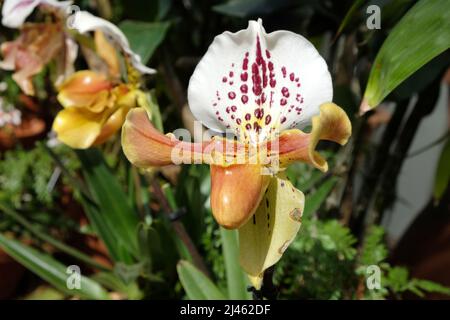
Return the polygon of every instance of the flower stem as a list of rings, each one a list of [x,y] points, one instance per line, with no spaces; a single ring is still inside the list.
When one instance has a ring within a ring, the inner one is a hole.
[[[170,219],[170,221],[175,232],[184,244],[192,258],[194,265],[206,275],[206,276],[211,277],[211,276],[201,256],[195,246],[192,240],[186,230],[184,226],[181,221]],[[155,178],[152,182],[152,187],[155,195],[167,216],[171,215],[173,211],[168,201],[159,184]]]

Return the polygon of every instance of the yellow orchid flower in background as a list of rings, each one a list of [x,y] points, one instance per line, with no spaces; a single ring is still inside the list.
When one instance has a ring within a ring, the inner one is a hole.
[[[89,70],[77,72],[64,82],[59,89],[58,99],[64,109],[59,112],[54,120],[53,129],[57,134],[59,140],[73,148],[79,148],[84,149],[104,142],[121,128],[126,115],[129,110],[137,105],[137,96],[142,93],[128,85],[122,84],[115,85],[105,76]]]
[[[351,134],[351,123],[343,110],[332,102],[332,82],[326,63],[311,43],[301,36],[287,31],[279,31],[267,34],[260,21],[249,21],[249,27],[236,33],[226,32],[216,37],[194,72],[189,83],[188,94],[189,105],[194,115],[204,125],[217,132],[232,133],[234,138],[213,137],[209,142],[192,143],[175,139],[173,135],[162,135],[151,125],[146,111],[139,107],[129,112],[122,131],[122,146],[127,157],[136,166],[145,168],[183,162],[197,163],[201,162],[209,164],[211,169],[211,207],[213,215],[219,224],[228,229],[239,229],[240,249],[240,263],[256,288],[260,287],[264,270],[276,263],[293,240],[299,229],[304,205],[304,195],[289,182],[283,172],[288,165],[296,161],[308,162],[324,172],[328,169],[327,162],[314,150],[320,139],[345,144]],[[303,127],[312,122],[311,133],[302,132],[298,127]]]
[[[59,140],[73,148],[83,149],[103,143],[120,129],[129,110],[134,107],[146,105],[147,101],[146,94],[139,89],[140,73],[154,73],[154,70],[141,64],[139,56],[133,53],[129,47],[127,39],[119,29],[106,20],[96,17],[86,12],[78,12],[75,16],[72,27],[81,33],[95,31],[94,39],[96,52],[106,66],[107,74],[103,74],[98,71],[88,70],[79,71],[74,74],[58,87],[58,100],[64,108],[56,117],[53,124],[53,129],[56,133]],[[119,51],[123,54],[127,68],[126,75],[128,83],[121,82],[120,62],[118,58]]]

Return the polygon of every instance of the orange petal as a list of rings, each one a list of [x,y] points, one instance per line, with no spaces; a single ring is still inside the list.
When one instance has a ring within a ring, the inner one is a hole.
[[[0,68],[6,70],[14,70],[15,66],[15,64],[16,54],[19,48],[20,44],[19,40],[14,40],[16,41],[5,42],[0,45],[0,51],[4,59],[0,62]]]
[[[194,159],[198,159],[200,164],[202,161],[202,154],[204,149],[209,143],[200,144],[196,143],[182,142],[170,136],[163,134],[153,127],[144,108],[134,108],[129,111],[125,122],[122,128],[122,147],[125,154],[130,162],[139,167],[144,168],[168,165],[173,163],[178,164],[182,162],[187,163],[191,163]]]
[[[262,167],[258,165],[244,164],[246,165],[233,165],[226,167],[211,165],[211,206],[214,217],[219,224],[228,229],[235,229],[240,227],[246,223],[256,210],[261,200],[268,185],[270,176],[266,175],[262,175]]]
[[[312,130],[309,134],[297,129],[290,130],[282,133],[279,139],[279,143],[280,165],[285,166],[296,161],[303,161],[311,164],[323,171],[328,171],[328,165],[326,161],[315,149],[320,140],[326,140],[336,142],[342,145],[346,143],[351,134],[351,123],[346,114],[340,107],[332,103],[326,103],[320,106],[320,114],[312,118]]]
[[[5,60],[2,62],[2,66],[10,70],[15,70],[13,78],[27,95],[34,95],[34,90],[32,82],[32,77],[39,73],[45,65],[53,59],[61,49],[64,43],[64,38],[61,32],[61,25],[58,23],[28,23],[23,25],[20,35],[16,40],[8,45],[2,47],[2,52],[5,56]]]
[[[85,108],[92,112],[102,112],[108,104],[110,97],[110,91],[112,85],[105,76],[88,70],[80,71],[75,73],[66,80],[59,88],[58,100],[65,108],[74,107],[80,107]]]
[[[117,78],[120,77],[120,65],[115,48],[109,43],[105,37],[103,32],[99,30],[95,30],[95,42],[97,54],[105,61],[108,66],[110,75]]]
[[[122,126],[125,120],[126,116],[130,109],[131,108],[120,108],[111,115],[103,126],[100,133],[92,145],[99,145],[105,142],[119,130]]]

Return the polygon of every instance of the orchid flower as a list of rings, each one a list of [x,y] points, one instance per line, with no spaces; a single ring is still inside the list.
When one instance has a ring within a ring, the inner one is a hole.
[[[293,240],[300,227],[304,203],[304,195],[287,180],[283,171],[290,164],[296,161],[309,163],[323,171],[328,170],[327,162],[315,149],[319,140],[333,141],[342,145],[346,143],[351,133],[351,123],[343,110],[332,102],[332,81],[326,63],[311,43],[300,35],[287,31],[265,32],[261,20],[249,22],[248,28],[235,33],[226,32],[216,37],[206,53],[197,66],[189,82],[188,95],[189,105],[195,117],[207,127],[218,132],[232,132],[235,138],[229,139],[216,136],[209,141],[193,143],[177,140],[172,134],[162,135],[151,124],[144,109],[137,108],[130,111],[122,129],[122,146],[127,157],[136,166],[145,168],[183,162],[206,163],[210,165],[211,175],[211,193],[210,200],[212,212],[218,223],[227,229],[239,229],[240,251],[240,263],[256,288],[260,287],[264,270],[276,263]],[[311,131],[306,133],[298,129],[312,123]]]
[[[67,9],[72,3],[72,1],[61,1],[61,2],[54,0],[5,0],[2,9],[2,24],[7,27],[12,28],[17,28],[21,27],[24,23],[26,19],[33,11],[37,7],[41,5],[63,10]]]
[[[20,35],[16,40],[3,43],[0,48],[4,60],[0,62],[0,68],[7,70],[14,70],[13,78],[25,94],[30,95],[34,95],[34,88],[32,82],[32,77],[40,72],[51,60],[55,60],[57,64],[57,71],[56,80],[62,79],[73,72],[73,63],[76,57],[78,48],[74,41],[65,34],[64,29],[64,24],[65,10],[71,2],[67,1],[61,2],[50,0],[6,0],[3,5],[2,10],[2,24],[9,27],[16,28],[20,28]],[[24,23],[26,19],[32,12],[38,6],[53,14],[56,18],[54,22],[44,23]]]
[[[119,28],[110,22],[101,18],[95,16],[85,11],[76,12],[70,27],[75,29],[82,34],[91,31],[100,30],[107,36],[112,39],[115,44],[121,49],[125,57],[130,59],[131,65],[139,72],[143,74],[154,74],[156,70],[149,68],[142,64],[140,56],[132,51],[129,43],[126,37]]]
[[[76,72],[59,86],[57,99],[64,108],[56,116],[53,123],[53,128],[59,140],[73,148],[84,149],[104,142],[121,128],[127,113],[133,107],[146,105],[147,97],[139,88],[138,78],[126,84],[120,80],[120,65],[116,50],[107,40],[102,31],[98,30],[95,33],[95,41],[96,53],[106,66],[107,74],[92,70],[84,70]]]
[[[120,129],[129,110],[138,106],[147,106],[148,98],[139,88],[140,74],[146,73],[151,74],[156,71],[142,64],[140,56],[132,51],[127,39],[120,29],[110,22],[84,11],[79,11],[75,15],[68,26],[83,34],[94,30],[96,53],[107,66],[107,74],[94,70],[86,70],[77,72],[63,83],[59,88],[58,100],[64,108],[56,117],[53,124],[53,129],[56,133],[59,140],[73,148],[85,149],[104,142]],[[121,81],[121,65],[117,55],[120,51],[125,59],[128,84]]]

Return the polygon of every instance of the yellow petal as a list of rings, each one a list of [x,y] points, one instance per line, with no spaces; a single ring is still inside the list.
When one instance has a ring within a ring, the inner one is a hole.
[[[281,134],[279,140],[280,165],[285,166],[296,161],[301,161],[310,163],[322,171],[328,171],[328,165],[326,161],[315,149],[320,140],[326,140],[336,142],[342,145],[346,143],[351,134],[351,123],[346,114],[340,107],[332,103],[325,103],[320,106],[320,114],[312,118],[312,131],[309,133],[305,133],[300,130],[296,129],[286,131]]]
[[[89,148],[94,142],[100,134],[104,120],[104,114],[99,114],[91,113],[79,108],[67,108],[60,111],[55,118],[53,124],[53,130],[56,132],[58,139],[72,148],[81,149]]]
[[[121,107],[108,118],[106,122],[103,126],[100,133],[92,145],[98,145],[102,144],[106,141],[119,130],[122,126],[130,109],[131,108]]]
[[[140,90],[130,90],[130,88],[126,85],[122,84],[117,86],[113,89],[113,94],[117,97],[116,104],[119,108],[120,107],[130,108],[138,106],[138,97],[141,92]]]
[[[120,77],[120,63],[117,56],[117,53],[114,47],[109,43],[105,37],[103,32],[98,29],[95,33],[95,39],[96,51],[99,56],[105,61],[108,66],[110,75],[116,78]]]
[[[252,218],[243,226],[239,229],[240,259],[241,266],[248,275],[257,290],[261,285],[264,270],[277,263],[287,248],[294,239],[301,225],[301,218],[304,206],[304,196],[302,192],[294,188],[292,184],[285,178],[272,177],[266,192],[260,204]]]
[[[83,71],[79,71],[75,73],[64,82],[59,88],[58,100],[65,108],[74,107],[81,107],[89,109],[93,112],[100,112],[99,109],[103,109],[106,105],[109,98],[109,91],[112,87],[111,82],[104,76],[89,70],[85,70]]]
[[[211,206],[212,212],[217,222],[224,227],[228,229],[235,229],[245,224],[255,211],[259,204],[268,184],[270,176],[262,175],[262,168],[260,165],[246,164],[244,165],[232,165],[226,167],[211,165]]]

